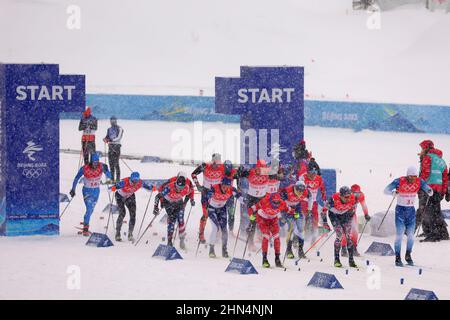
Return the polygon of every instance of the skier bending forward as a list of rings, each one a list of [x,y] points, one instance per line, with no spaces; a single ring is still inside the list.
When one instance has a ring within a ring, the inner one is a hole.
[[[255,220],[260,230],[263,235],[262,246],[263,263],[262,264],[264,268],[269,268],[270,265],[267,259],[268,246],[270,235],[274,239],[275,263],[277,267],[283,267],[283,266],[280,260],[280,248],[279,225],[279,216],[281,212],[288,212],[292,211],[282,199],[279,193],[274,193],[270,194],[268,193],[258,202],[249,208],[248,212],[250,217],[251,224],[250,225],[250,231],[253,231],[255,226]]]

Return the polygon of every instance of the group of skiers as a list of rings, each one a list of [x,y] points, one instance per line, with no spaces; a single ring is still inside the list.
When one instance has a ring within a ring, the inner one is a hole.
[[[335,232],[334,253],[334,267],[342,267],[340,256],[348,257],[350,267],[357,267],[353,256],[358,256],[358,228],[356,210],[360,203],[366,222],[371,220],[361,187],[355,184],[350,187],[342,186],[337,192],[327,199],[325,186],[319,166],[306,147],[305,141],[301,140],[293,149],[295,165],[280,165],[275,159],[269,165],[261,158],[253,167],[235,166],[228,160],[222,162],[221,155],[214,152],[210,162],[203,163],[193,170],[189,179],[185,172],[180,172],[160,186],[155,197],[153,215],[158,215],[163,208],[167,214],[167,244],[173,246],[174,230],[178,228],[180,248],[185,249],[185,210],[189,201],[191,208],[195,206],[194,193],[196,188],[201,195],[202,214],[199,225],[198,245],[206,243],[205,228],[208,218],[211,222],[211,233],[208,241],[210,258],[216,257],[215,247],[219,230],[221,234],[222,256],[228,258],[228,230],[233,232],[237,199],[242,205],[241,224],[246,222],[246,245],[254,248],[254,240],[257,228],[262,236],[261,250],[263,267],[270,267],[267,257],[270,239],[275,252],[275,265],[282,268],[281,253],[280,227],[288,226],[285,255],[289,259],[294,259],[293,244],[298,245],[298,258],[304,258],[305,231],[309,236],[313,245],[317,243],[319,233]],[[403,266],[400,254],[402,235],[407,234],[407,245],[405,260],[409,265],[414,264],[411,256],[416,228],[422,225],[424,241],[436,241],[448,239],[447,225],[442,217],[440,202],[445,196],[449,202],[448,183],[448,170],[440,152],[429,139],[420,144],[422,149],[420,156],[420,174],[415,167],[409,167],[405,176],[396,179],[387,186],[384,192],[393,195],[392,202],[397,197],[397,205],[395,210],[396,238],[395,242],[396,266]],[[120,154],[120,140],[124,131],[117,125],[117,119],[111,118],[111,126],[104,141],[110,145],[110,164],[115,177],[101,161],[95,151],[95,139],[91,138],[96,129],[96,123],[87,109],[80,123],[80,130],[84,130],[82,142],[85,165],[80,168],[74,180],[70,194],[73,198],[78,180],[84,175],[83,195],[86,206],[86,212],[83,223],[83,235],[89,235],[89,220],[99,196],[102,174],[106,175],[111,190],[115,192],[119,215],[116,226],[116,241],[121,241],[121,229],[125,213],[125,207],[129,209],[130,219],[127,240],[134,241],[133,233],[136,217],[136,203],[135,192],[142,188],[152,191],[157,188],[142,181],[138,172],[133,172],[131,176],[121,180],[118,165]],[[419,197],[419,208],[416,215],[414,204],[417,193]],[[203,184],[199,180],[199,175],[203,175]],[[334,227],[332,232],[328,222]]]

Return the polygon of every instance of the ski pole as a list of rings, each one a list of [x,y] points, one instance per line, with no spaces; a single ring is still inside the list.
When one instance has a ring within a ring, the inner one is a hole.
[[[142,220],[140,226],[137,237],[139,238],[143,224],[149,205],[150,202],[152,197],[153,191],[153,187],[149,197],[146,207]]]
[[[310,250],[316,246],[319,241],[320,243],[320,241],[323,237],[329,233],[330,233],[329,238],[328,236],[327,240],[332,236],[330,235],[334,234],[334,229],[332,232],[324,233],[308,248],[304,254],[306,257],[306,255]],[[302,258],[303,257],[298,257],[300,258],[295,261],[296,265]],[[318,250],[321,250],[319,249],[323,246],[320,246]],[[326,242],[325,240],[324,244]]]
[[[157,215],[155,215],[140,237],[140,239],[139,237],[135,245],[136,247],[137,245],[145,234],[150,227],[154,221],[156,219]]]
[[[359,244],[365,229],[367,224],[368,224],[369,221],[367,219],[364,225],[361,233],[358,240],[358,244]]]
[[[111,196],[108,190],[109,205],[110,205],[107,224],[105,234],[106,236],[109,226],[110,217],[112,216],[112,203]],[[114,223],[114,219],[112,219],[113,227],[115,229]],[[113,197],[114,199],[114,196]]]
[[[379,225],[377,230],[379,230],[385,219],[385,218],[387,215],[395,199],[397,194],[395,193],[387,210],[384,216],[383,217],[381,222],[380,225]]]
[[[331,237],[335,232],[335,230],[331,231],[329,231],[329,234],[327,238],[325,240],[319,247],[317,250],[317,251],[321,251],[320,250]],[[305,254],[315,246],[315,244],[313,244],[306,252]],[[328,233],[324,233],[318,240],[320,240],[321,237],[323,237],[323,235],[327,235]],[[318,242],[317,240],[316,242]]]
[[[71,203],[73,199],[74,198],[71,198],[68,203],[63,210],[59,217],[60,220],[61,218],[65,212],[67,208],[68,208]]]
[[[133,171],[123,159],[123,158],[120,157],[120,159],[131,172],[133,172]]]
[[[83,151],[81,148],[80,153],[80,154],[78,166],[78,171],[80,169],[83,156]]]
[[[423,217],[425,213],[426,208],[427,208],[430,197],[428,197],[422,213],[422,218],[417,228],[416,238],[419,234],[419,231],[422,224],[423,218]]]
[[[251,223],[250,226],[250,230],[249,230],[247,238],[246,243],[243,254],[242,259],[244,259],[245,255],[248,245],[251,235],[252,231],[253,233],[253,228],[257,227],[256,226],[256,225],[252,225],[252,222],[249,223]],[[255,223],[256,224],[256,220]]]

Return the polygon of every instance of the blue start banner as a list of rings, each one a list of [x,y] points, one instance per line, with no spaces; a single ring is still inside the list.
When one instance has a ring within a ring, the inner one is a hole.
[[[303,67],[244,67],[240,69],[242,75],[238,78],[229,78],[215,77],[215,113],[241,115],[240,124],[241,130],[241,163],[250,164],[255,164],[258,158],[268,161],[273,158],[279,159],[281,164],[293,163],[292,149],[294,145],[303,139],[304,119],[304,104],[303,95],[304,71]]]
[[[85,77],[81,75],[60,75],[58,64],[0,64],[0,136],[2,148],[0,154],[0,197],[1,201],[0,216],[0,235],[10,236],[44,234],[50,235],[59,233],[59,112],[82,112],[85,107]]]

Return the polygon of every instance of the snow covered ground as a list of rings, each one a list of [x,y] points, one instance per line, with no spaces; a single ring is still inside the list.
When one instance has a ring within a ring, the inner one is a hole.
[[[433,290],[440,299],[450,299],[450,260],[446,255],[450,247],[450,242],[430,243],[415,243],[413,256],[417,265],[422,266],[423,272],[420,276],[417,268],[395,268],[392,257],[363,256],[356,259],[361,271],[350,270],[347,276],[344,268],[340,270],[332,267],[332,240],[321,249],[322,263],[313,251],[310,255],[310,262],[302,261],[296,267],[292,260],[286,260],[287,271],[260,268],[261,256],[251,252],[249,258],[260,274],[247,276],[225,273],[228,259],[210,259],[205,248],[201,246],[199,254],[195,257],[196,240],[201,210],[199,206],[194,207],[187,226],[187,252],[180,250],[183,260],[164,261],[150,257],[166,233],[166,226],[156,222],[136,248],[126,241],[107,248],[92,248],[84,245],[87,239],[76,234],[75,226],[81,221],[84,208],[79,185],[77,194],[61,222],[61,235],[57,237],[23,237],[0,238],[0,299],[92,299],[96,298],[115,299],[403,299],[412,287]],[[393,177],[404,174],[408,165],[417,163],[418,142],[429,137],[445,152],[450,149],[450,136],[362,131],[358,133],[342,129],[305,127],[305,136],[307,143],[322,167],[338,169],[338,185],[356,183],[360,184],[365,192],[370,213],[386,210],[390,198],[381,194],[384,187]],[[125,130],[123,153],[170,157],[172,143],[170,137],[175,128],[191,129],[193,124],[140,121],[120,121]],[[174,175],[180,170],[190,172],[193,168],[167,164],[145,164],[129,159],[126,164],[146,178],[165,178]],[[61,154],[61,192],[68,192],[79,161],[78,155]],[[306,287],[315,271],[334,273],[345,290],[329,290]],[[61,148],[79,148],[78,134],[72,134],[77,128],[77,121],[65,120],[61,122]],[[108,196],[104,186],[99,201],[91,220],[91,230],[100,232],[104,231],[107,215],[100,212],[108,203]],[[140,190],[137,195],[137,229],[141,221],[149,193]],[[360,245],[360,252],[364,252],[373,240],[394,243],[392,238],[375,238],[365,234]],[[73,278],[73,268],[80,270],[80,289],[69,289]],[[245,243],[238,241],[236,256],[241,257]],[[100,120],[98,137],[106,130],[107,122]],[[217,128],[226,129],[233,125],[217,124]],[[229,246],[230,252],[235,239],[230,237]],[[273,263],[273,251],[269,251],[269,260]],[[152,214],[147,212],[146,223],[150,221]],[[113,231],[110,226],[108,234],[113,240]],[[128,174],[129,170],[122,164],[123,173]],[[380,288],[376,289],[376,279],[380,279]],[[404,284],[400,285],[400,278],[404,278]],[[282,251],[286,247],[282,240]],[[444,208],[450,207],[444,201]],[[126,224],[121,231],[127,231]],[[343,259],[344,267],[348,263]]]

